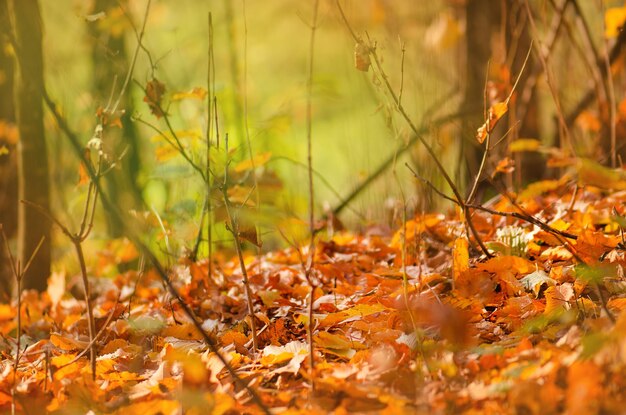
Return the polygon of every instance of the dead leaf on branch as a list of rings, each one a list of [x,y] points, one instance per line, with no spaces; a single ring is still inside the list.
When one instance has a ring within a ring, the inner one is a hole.
[[[507,102],[499,102],[490,107],[488,112],[487,119],[483,125],[478,128],[476,137],[478,142],[481,144],[485,141],[488,135],[492,133],[496,126],[499,120],[506,114],[508,110],[508,106]]]
[[[149,107],[152,113],[158,118],[160,118],[166,115],[162,108],[162,100],[166,89],[165,85],[155,78],[150,81],[146,84],[145,93],[143,100]]]

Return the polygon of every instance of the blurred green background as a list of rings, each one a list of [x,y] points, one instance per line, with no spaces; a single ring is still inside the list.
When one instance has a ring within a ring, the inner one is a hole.
[[[260,1],[152,1],[143,42],[154,63],[154,74],[147,55],[141,50],[129,89],[134,116],[165,129],[164,124],[150,113],[138,84],[145,86],[153,75],[167,86],[166,96],[198,87],[207,88],[208,14],[212,13],[214,31],[215,75],[221,134],[229,133],[231,144],[241,149],[234,156],[236,161],[248,158],[242,107],[247,96],[248,122],[253,153],[271,152],[273,158],[264,168],[275,171],[284,185],[272,207],[265,207],[261,228],[265,242],[271,247],[281,243],[276,225],[299,237],[306,226],[307,210],[306,134],[306,88],[313,3],[284,0]],[[340,17],[334,1],[321,1],[314,53],[313,98],[313,167],[344,198],[410,137],[406,124],[395,115],[379,79],[354,68],[354,43]],[[454,112],[459,102],[457,53],[454,48],[460,29],[450,17],[451,9],[437,0],[415,6],[413,1],[389,2],[372,0],[344,2],[345,12],[356,30],[374,39],[392,83],[399,90],[403,78],[402,101],[417,125],[421,124],[424,113],[439,114]],[[88,142],[97,123],[96,110],[107,103],[94,92],[94,51],[113,62],[116,52],[99,47],[89,28],[94,25],[107,36],[123,38],[129,59],[137,43],[129,17],[139,29],[147,1],[131,0],[122,4],[127,15],[115,4],[102,15],[96,15],[93,3],[84,1],[64,0],[41,3],[45,29],[44,40],[47,86],[75,130]],[[141,150],[138,181],[148,208],[153,208],[167,224],[170,239],[183,246],[191,246],[198,228],[204,193],[201,181],[180,157],[159,161],[154,131],[136,122]],[[411,160],[428,177],[434,177],[429,159],[415,152],[396,161],[397,181],[392,168],[351,203],[340,219],[357,231],[373,223],[394,225],[402,189],[410,206],[417,206],[418,185],[403,163]],[[83,205],[85,189],[76,185],[78,165],[64,138],[49,118],[48,140],[51,151],[55,208],[77,219]],[[206,130],[206,102],[198,100],[171,101],[167,110],[175,130]],[[315,200],[318,217],[327,209],[338,205],[341,201],[319,178],[315,180]],[[445,130],[427,136],[451,163],[456,164],[452,133]],[[95,238],[107,236],[104,221],[99,218]],[[109,88],[119,87],[123,79],[108,79]],[[227,237],[216,226],[216,241]],[[403,43],[405,51],[403,72],[401,68]]]

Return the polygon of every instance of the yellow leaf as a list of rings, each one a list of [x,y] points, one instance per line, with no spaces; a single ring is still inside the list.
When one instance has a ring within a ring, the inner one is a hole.
[[[513,172],[515,168],[515,161],[508,157],[505,157],[505,158],[499,161],[496,167],[496,172],[508,174]]]
[[[539,140],[530,138],[521,138],[523,139],[518,139],[511,142],[509,146],[509,151],[513,153],[518,152],[533,152],[539,150],[541,146],[541,142]]]
[[[337,334],[330,333],[326,331],[320,331],[318,335],[315,336],[315,344],[320,347],[330,349],[365,349],[366,347],[361,343],[348,339],[346,336]]]
[[[260,363],[265,366],[269,366],[277,364],[291,360],[294,356],[294,354],[289,352],[283,352],[276,354],[271,354],[265,355],[261,358]]]
[[[374,304],[359,304],[349,309],[327,315],[325,319],[320,322],[320,326],[328,326],[340,323],[344,323],[349,321],[356,320],[369,315],[384,311],[386,307],[379,303]]]
[[[626,298],[613,298],[608,301],[607,306],[608,308],[616,310],[622,311],[626,310]]]
[[[155,156],[157,161],[163,162],[169,160],[173,158],[180,153],[176,150],[172,146],[168,144],[165,144],[160,146],[155,149]]]
[[[0,304],[0,321],[4,321],[13,319],[15,317],[16,313],[16,309],[11,306],[12,305],[6,304]]]
[[[453,258],[453,269],[454,281],[458,282],[462,274],[469,269],[469,260],[468,243],[467,239],[463,238],[457,238],[454,243]]]
[[[623,26],[626,19],[626,7],[617,7],[613,8],[609,8],[605,13],[605,38],[612,38],[617,37],[619,33],[619,29]]]
[[[583,158],[578,160],[577,166],[579,179],[580,184],[593,186],[607,190],[626,190],[626,174],[621,170],[613,170],[603,166],[592,160]]]
[[[178,92],[173,94],[171,99],[174,101],[185,99],[193,99],[204,100],[208,93],[206,90],[200,87],[195,87],[190,91],[182,92]]]
[[[267,163],[271,158],[271,152],[266,152],[254,156],[252,159],[247,159],[237,164],[234,168],[235,172],[241,172],[252,169],[253,167],[256,168],[260,167]]]
[[[490,133],[491,133],[497,124],[498,121],[505,115],[508,110],[508,106],[507,102],[499,102],[490,107],[488,114],[487,119],[483,125],[478,129],[476,138],[481,145]]]
[[[160,335],[163,337],[174,337],[179,339],[188,340],[202,340],[203,336],[194,325],[190,323],[185,324],[168,326],[162,330]]]
[[[51,334],[50,339],[51,343],[60,349],[68,351],[75,350],[81,350],[85,348],[89,343],[85,341],[81,341],[67,337],[68,336],[63,336],[56,334]]]
[[[228,197],[230,202],[243,205],[244,204],[248,206],[252,207],[256,206],[252,196],[252,188],[245,186],[236,185],[228,189]]]
[[[560,188],[564,183],[560,180],[543,180],[531,184],[526,187],[518,196],[520,200],[528,200],[534,198],[543,194],[547,192],[553,191]]]
[[[544,314],[548,315],[555,310],[559,308],[570,309],[570,301],[574,299],[574,292],[573,288],[571,284],[563,284],[558,286],[550,286],[546,289],[544,293],[546,300],[546,307],[544,311]]]
[[[523,258],[515,256],[501,256],[492,258],[485,262],[477,265],[477,268],[491,273],[497,273],[507,271],[511,271],[517,274],[527,274],[534,271],[536,268],[533,263]]]
[[[61,300],[66,291],[65,272],[53,272],[48,279],[48,283],[47,292],[50,298],[53,305],[56,306]]]
[[[112,413],[116,415],[140,414],[142,415],[173,414],[182,412],[182,404],[176,400],[156,399],[143,401],[133,403],[123,407]]]

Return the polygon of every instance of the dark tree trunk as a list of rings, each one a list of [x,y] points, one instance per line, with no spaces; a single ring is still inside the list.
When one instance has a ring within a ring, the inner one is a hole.
[[[125,113],[122,118],[122,129],[113,126],[106,129],[104,138],[105,150],[113,159],[124,156],[115,169],[105,175],[108,193],[111,199],[116,201],[122,210],[135,209],[140,209],[142,205],[140,189],[137,183],[137,178],[140,166],[140,156],[139,141],[134,124],[130,120],[133,110],[131,95],[126,93],[121,106]],[[113,100],[115,101],[125,78],[130,65],[125,45],[124,33],[113,34],[109,31],[100,27],[97,22],[88,22],[88,28],[92,41],[93,82],[96,101],[101,107],[105,107],[110,96],[114,91]],[[118,0],[95,0],[92,14],[104,12],[108,19],[118,15],[119,7]],[[123,232],[121,224],[112,219],[107,215],[110,236],[116,237],[121,236]]]
[[[473,114],[464,120],[462,128],[465,162],[467,163],[468,173],[467,181],[472,181],[478,170],[483,151],[476,139],[476,130],[483,124],[484,92],[487,66],[492,54],[491,44],[492,40],[492,33],[498,29],[497,25],[499,21],[498,2],[494,0],[467,0],[466,7],[466,74],[463,109]]]
[[[9,14],[11,19],[16,46],[17,63],[15,77],[14,97],[16,116],[20,137],[17,147],[18,161],[18,198],[38,204],[44,209],[49,210],[49,178],[47,152],[44,133],[42,100],[43,92],[42,26],[38,0],[9,0]],[[51,223],[41,213],[21,203],[18,206],[18,258],[22,265],[26,263],[43,237],[43,244],[24,277],[23,285],[24,289],[35,289],[42,291],[46,289],[50,268],[50,247]]]
[[[14,71],[13,58],[8,52],[10,48],[10,25],[7,0],[0,0],[0,151],[0,222],[7,237],[11,238],[15,235],[17,228],[17,175],[16,136],[12,132],[15,127],[15,114],[13,102],[13,75]],[[4,244],[0,240],[0,301],[8,301],[11,297],[11,286],[14,279],[9,262],[8,253]]]

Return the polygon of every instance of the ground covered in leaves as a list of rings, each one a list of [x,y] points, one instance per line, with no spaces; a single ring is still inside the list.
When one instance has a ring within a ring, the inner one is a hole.
[[[473,220],[493,258],[480,254],[467,239],[464,223],[455,215],[425,214],[409,220],[395,232],[372,228],[362,236],[342,232],[320,240],[316,249],[314,319],[315,368],[309,368],[307,331],[309,284],[303,272],[302,257],[294,248],[246,258],[254,299],[259,351],[254,353],[241,273],[236,259],[218,259],[210,277],[207,263],[182,260],[170,270],[173,281],[239,375],[257,390],[266,406],[276,413],[465,413],[580,414],[621,412],[626,404],[626,284],[623,234],[626,192],[606,194],[596,188],[575,189],[563,181],[543,181],[518,194],[519,208],[501,197],[486,207],[499,212],[525,212],[550,228],[511,217],[476,211]],[[96,377],[92,380],[84,302],[68,294],[63,278],[53,277],[47,294],[23,294],[21,356],[15,373],[16,304],[0,306],[0,329],[3,335],[0,369],[0,406],[6,413],[14,406],[25,413],[57,413],[190,414],[261,413],[245,390],[237,387],[219,359],[211,353],[178,304],[168,295],[156,273],[128,271],[109,281],[95,281],[94,311],[98,332]],[[133,257],[133,248],[123,245],[101,256],[102,263]]]

